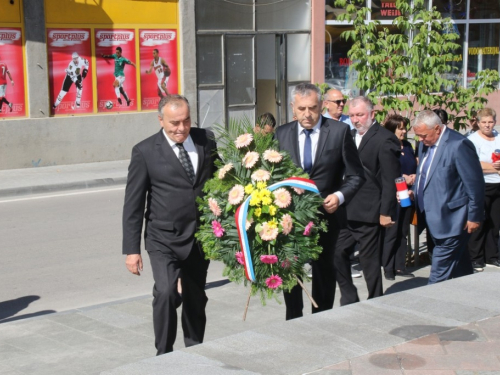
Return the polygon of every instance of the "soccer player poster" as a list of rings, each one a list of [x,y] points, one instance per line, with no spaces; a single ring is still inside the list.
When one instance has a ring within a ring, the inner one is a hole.
[[[0,28],[0,118],[13,117],[22,117],[26,116],[25,99],[24,66],[23,62],[22,41],[22,33],[20,28]]]
[[[97,87],[98,112],[108,112],[137,111],[136,63],[135,35],[133,29],[95,29],[95,43]]]
[[[159,100],[164,96],[168,94],[178,94],[177,45],[177,31],[173,29],[171,30],[156,30],[139,30],[141,71],[140,75],[142,110],[157,110]]]
[[[90,29],[53,29],[49,28],[47,31],[48,38],[47,43],[48,48],[49,78],[50,90],[49,92],[52,114],[57,115],[73,115],[89,113],[93,112],[92,74],[90,65],[91,55]]]

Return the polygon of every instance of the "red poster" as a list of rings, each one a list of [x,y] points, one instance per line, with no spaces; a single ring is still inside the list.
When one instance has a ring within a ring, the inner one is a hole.
[[[26,115],[25,101],[25,93],[24,70],[22,44],[22,32],[20,28],[0,28],[0,118],[17,117],[23,117]]]
[[[47,29],[48,41],[47,39],[49,68],[50,100],[53,115],[72,115],[89,113],[93,113],[92,75],[90,63],[91,59],[91,50],[90,29]]]
[[[174,94],[178,93],[177,45],[176,39],[177,33],[176,29],[168,30],[156,30],[139,30],[140,42],[140,52],[141,74],[140,73],[142,110],[157,110],[160,97],[168,94]]]
[[[97,83],[98,112],[110,112],[137,111],[136,64],[135,34],[133,29],[95,29],[95,44]]]

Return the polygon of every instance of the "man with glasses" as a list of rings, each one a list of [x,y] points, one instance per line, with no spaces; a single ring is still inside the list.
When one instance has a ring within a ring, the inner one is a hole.
[[[345,99],[341,91],[334,89],[330,89],[324,94],[323,101],[323,106],[326,110],[323,116],[329,118],[346,123],[353,129],[354,128],[350,119],[348,115],[343,114],[343,112],[347,99]]]

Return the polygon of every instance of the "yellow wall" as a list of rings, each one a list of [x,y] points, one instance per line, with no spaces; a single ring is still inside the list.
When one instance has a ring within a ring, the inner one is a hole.
[[[139,1],[135,0],[45,0],[46,24],[83,24],[87,25],[92,24],[140,24],[155,25],[178,24],[178,0],[143,0]]]
[[[21,1],[15,1],[14,4],[10,4],[8,0],[2,0],[0,7],[0,23],[21,23]]]

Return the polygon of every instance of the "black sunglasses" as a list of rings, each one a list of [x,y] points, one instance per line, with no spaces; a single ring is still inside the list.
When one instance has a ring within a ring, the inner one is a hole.
[[[345,105],[347,101],[347,99],[342,99],[340,100],[326,100],[326,101],[335,103],[339,106],[341,103]]]

